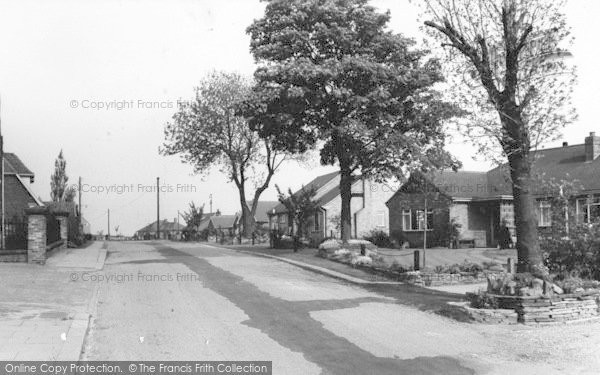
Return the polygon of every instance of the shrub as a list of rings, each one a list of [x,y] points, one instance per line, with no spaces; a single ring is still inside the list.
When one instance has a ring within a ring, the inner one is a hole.
[[[581,225],[570,228],[569,237],[549,237],[543,238],[540,245],[544,252],[545,264],[552,274],[567,274],[587,279],[593,279],[600,280],[600,223],[596,223],[591,225]]]
[[[393,230],[390,232],[390,236],[392,244],[396,247],[402,247],[406,242],[407,244],[408,240],[402,230]]]
[[[360,256],[353,257],[351,262],[353,266],[354,265],[365,265],[369,266],[372,265],[372,260],[370,257],[366,256],[362,256],[358,255]]]
[[[497,299],[493,296],[489,295],[486,291],[481,291],[481,290],[476,293],[468,293],[467,295],[470,301],[471,307],[481,309],[498,309],[498,304]]]
[[[478,273],[483,271],[483,267],[479,264],[466,261],[459,265],[459,269],[463,272]]]
[[[372,230],[362,238],[367,240],[378,247],[388,248],[392,248],[393,244],[391,239],[389,235],[385,232],[380,230]]]
[[[327,250],[340,249],[340,242],[336,239],[326,239],[320,243],[318,248],[321,250]]]
[[[395,260],[394,260],[391,265],[390,264],[389,270],[395,272],[404,273],[410,271],[411,269],[410,267],[408,268],[402,265]]]
[[[564,292],[568,294],[573,293],[578,289],[584,289],[582,290],[591,289],[596,289],[600,288],[600,282],[595,280],[585,280],[578,277],[568,276],[563,279],[555,280],[555,284],[562,288]]]

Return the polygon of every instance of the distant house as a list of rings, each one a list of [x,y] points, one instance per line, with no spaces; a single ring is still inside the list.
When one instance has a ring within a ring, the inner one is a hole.
[[[184,230],[185,226],[175,221],[171,222],[165,219],[160,221],[159,226],[159,236],[157,236],[157,230],[156,221],[150,224],[149,224],[135,232],[134,237],[136,239],[142,240],[157,239],[157,238],[164,239],[180,239]]]
[[[433,246],[449,244],[447,236],[451,220],[459,226],[459,238],[461,242],[477,247],[494,247],[498,245],[499,232],[505,224],[514,236],[515,231],[513,205],[512,187],[509,182],[507,165],[502,165],[487,172],[451,171],[443,171],[429,175],[413,174],[402,188],[387,201],[391,232],[414,247],[422,247],[426,231],[428,244]],[[588,223],[600,219],[600,138],[592,132],[585,140],[584,144],[570,146],[565,143],[562,147],[538,150],[533,153],[532,174],[542,181],[557,181],[564,180],[577,181],[583,188],[582,193],[571,202],[577,215],[568,219],[575,223]],[[538,225],[542,232],[552,224],[548,192],[543,183],[534,186]],[[426,197],[428,210],[425,210]]]
[[[197,225],[186,225],[183,230],[184,239],[188,241],[193,240],[205,239],[204,234],[208,226],[209,220],[211,216],[215,215],[215,213],[203,213],[202,217],[200,221]]]
[[[219,237],[225,236],[230,237],[235,236],[237,231],[239,228],[239,215],[214,215],[209,218],[207,224],[207,228],[210,234],[215,234]]]
[[[6,249],[27,249],[27,221],[25,211],[27,208],[43,206],[44,205],[30,189],[29,184],[33,183],[35,176],[14,153],[4,153],[4,200],[5,206],[4,213],[5,217],[6,239]],[[0,210],[2,203],[0,199]]]
[[[351,212],[352,222],[351,237],[356,238],[362,237],[374,229],[389,233],[388,209],[385,203],[393,193],[394,189],[386,184],[374,182],[358,176],[352,186]],[[340,172],[334,172],[317,177],[310,182],[302,189],[313,189],[317,192],[314,197],[318,205],[318,210],[307,224],[309,228],[309,233],[312,243],[318,243],[326,237],[340,237],[341,198],[339,186],[340,182]],[[291,218],[284,205],[279,203],[268,213],[271,229],[276,229],[285,233],[291,232]]]
[[[254,218],[255,220],[256,229],[260,229],[269,230],[269,218],[268,213],[272,211],[272,209],[280,203],[279,201],[259,201],[258,200]],[[240,230],[242,230],[243,224],[241,221],[242,213],[238,212],[240,223]],[[248,200],[247,204],[250,209],[252,206],[252,202]]]

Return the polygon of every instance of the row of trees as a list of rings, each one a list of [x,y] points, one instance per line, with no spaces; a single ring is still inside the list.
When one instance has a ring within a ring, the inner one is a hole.
[[[265,14],[246,30],[251,38],[250,48],[257,65],[253,83],[236,74],[212,73],[196,87],[196,101],[182,106],[165,129],[166,140],[162,152],[167,155],[179,154],[199,172],[205,173],[217,165],[238,187],[245,235],[251,234],[257,201],[283,162],[317,148],[322,165],[338,165],[341,176],[341,235],[345,242],[350,236],[351,220],[350,205],[352,184],[357,174],[378,180],[396,177],[415,170],[423,172],[443,168],[458,168],[461,164],[444,150],[446,129],[449,123],[457,124],[493,158],[508,163],[512,180],[520,271],[541,270],[542,261],[534,213],[531,177],[532,150],[556,135],[558,130],[573,119],[569,101],[574,71],[564,61],[569,33],[562,10],[563,2],[546,0],[426,0],[421,2],[427,33],[442,45],[437,58],[431,57],[430,51],[416,46],[415,41],[389,30],[390,12],[380,13],[365,0],[267,0]],[[446,97],[439,89],[447,77],[446,85]],[[253,194],[252,206],[247,205],[247,194]]]

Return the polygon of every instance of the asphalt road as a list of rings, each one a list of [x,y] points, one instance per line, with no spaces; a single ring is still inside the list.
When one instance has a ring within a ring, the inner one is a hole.
[[[274,374],[493,374],[516,373],[540,374],[563,373],[561,357],[553,363],[543,356],[538,358],[529,346],[536,335],[528,328],[486,327],[458,322],[414,307],[415,294],[407,292],[407,304],[399,294],[358,287],[277,261],[198,244],[133,242],[129,243],[111,243],[105,267],[92,281],[99,285],[97,312],[88,338],[84,360],[273,360]]]

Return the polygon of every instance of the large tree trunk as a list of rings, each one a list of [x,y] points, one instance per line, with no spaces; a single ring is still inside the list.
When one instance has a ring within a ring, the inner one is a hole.
[[[532,272],[540,277],[544,272],[543,259],[539,243],[538,230],[535,205],[535,200],[532,193],[531,167],[532,161],[529,154],[530,142],[526,127],[523,123],[518,108],[511,99],[503,107],[501,120],[505,134],[503,146],[508,158],[512,183],[514,215],[517,239],[516,243],[518,262],[517,268],[518,272]]]
[[[251,210],[248,206],[246,200],[240,197],[242,209],[242,222],[243,228],[242,235],[246,238],[250,238],[255,229],[255,222],[254,215]]]
[[[509,163],[511,170],[511,176],[513,183],[513,201],[517,239],[518,272],[528,272],[539,273],[543,268],[543,260],[541,250],[539,244],[538,231],[534,201],[535,201],[531,191],[531,177],[529,161],[520,154],[509,156]]]
[[[340,219],[341,223],[341,238],[343,243],[347,243],[351,236],[351,200],[352,194],[351,190],[353,179],[351,171],[349,167],[340,163],[341,178],[340,181],[341,209]]]

